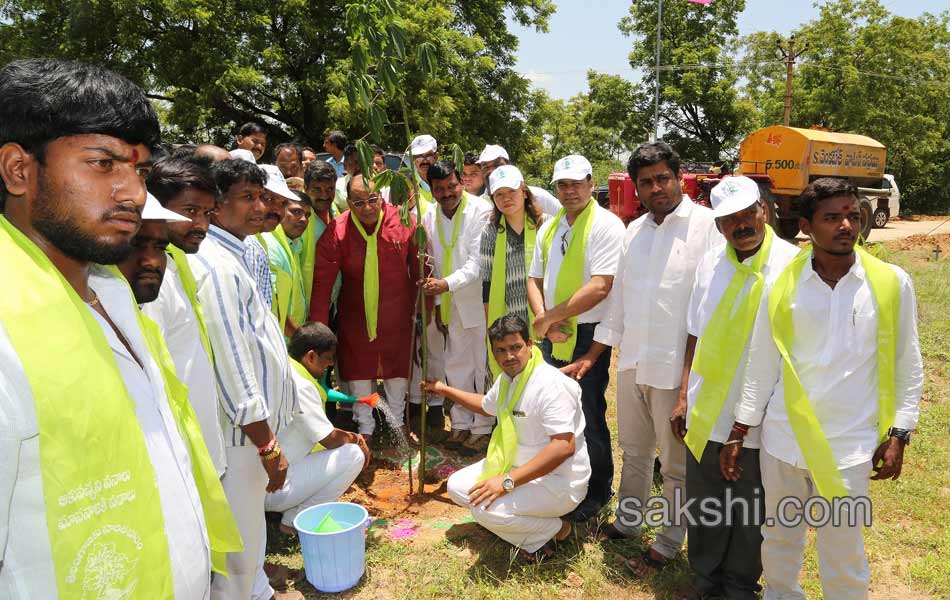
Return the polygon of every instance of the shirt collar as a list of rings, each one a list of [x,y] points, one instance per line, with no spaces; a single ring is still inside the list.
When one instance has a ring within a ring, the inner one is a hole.
[[[692,201],[688,195],[683,194],[682,200],[674,211],[666,216],[664,220],[664,223],[671,218],[688,218],[696,205]],[[648,213],[646,217],[646,222],[654,227],[659,227],[659,226],[654,219],[652,213]]]
[[[861,262],[861,258],[860,254],[856,254],[856,259],[849,271],[842,277],[842,280],[848,277],[855,277],[861,280],[866,279],[866,274],[863,266]],[[821,278],[815,271],[812,266],[812,259],[814,255],[813,249],[808,259],[803,267],[801,277],[803,281],[808,279],[813,278],[821,282]]]
[[[245,251],[245,244],[235,236],[223,229],[215,225],[211,225],[208,231],[208,235],[238,257],[242,259]]]

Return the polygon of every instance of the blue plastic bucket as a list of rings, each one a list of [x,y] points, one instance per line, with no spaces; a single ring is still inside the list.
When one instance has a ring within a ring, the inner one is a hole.
[[[306,580],[317,589],[324,592],[338,592],[346,590],[356,585],[365,572],[365,533],[371,522],[368,512],[360,505],[342,502],[333,502],[313,506],[299,513],[293,521],[300,540],[305,569]],[[315,533],[314,531],[328,513],[343,529],[332,533]]]

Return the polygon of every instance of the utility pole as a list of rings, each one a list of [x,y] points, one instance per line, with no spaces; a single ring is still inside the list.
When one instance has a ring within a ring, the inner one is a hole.
[[[786,84],[784,108],[784,117],[783,122],[786,127],[790,125],[792,96],[793,76],[795,60],[805,52],[808,47],[807,42],[797,53],[795,50],[795,36],[792,34],[787,43],[787,47],[783,45],[782,40],[777,40],[777,46],[786,65]]]
[[[655,107],[654,124],[653,141],[658,141],[660,93],[660,72],[661,50],[662,24],[662,0],[658,0],[658,4],[657,13],[658,11],[656,42],[656,60],[655,83]]]

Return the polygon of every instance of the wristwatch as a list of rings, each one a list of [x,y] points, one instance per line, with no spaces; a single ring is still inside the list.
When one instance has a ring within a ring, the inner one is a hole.
[[[515,481],[511,478],[510,474],[506,474],[502,482],[502,486],[505,492],[510,492],[514,489],[515,485]]]
[[[888,437],[895,437],[900,440],[904,442],[905,445],[910,445],[911,435],[911,431],[906,429],[902,429],[893,427],[888,431]]]

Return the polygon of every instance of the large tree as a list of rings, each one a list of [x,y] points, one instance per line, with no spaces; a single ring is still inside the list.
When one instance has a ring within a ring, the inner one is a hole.
[[[921,211],[944,211],[950,208],[950,10],[938,16],[928,14],[912,19],[890,14],[878,0],[840,0],[821,4],[818,18],[794,30],[797,45],[808,44],[795,73],[791,125],[802,127],[816,126],[835,131],[858,133],[875,138],[888,147],[887,171],[894,174],[905,196],[904,206]],[[747,92],[751,101],[762,108],[762,125],[781,122],[785,84],[785,68],[749,68]],[[748,54],[763,54],[774,50],[777,33],[756,33],[747,39]]]
[[[753,127],[756,111],[754,105],[742,99],[738,91],[739,74],[734,64],[738,40],[737,17],[745,7],[745,0],[716,0],[707,6],[680,0],[666,0],[662,5],[660,72],[656,71],[657,16],[658,0],[639,0],[632,3],[629,13],[619,24],[620,30],[634,40],[629,60],[632,67],[644,73],[636,102],[638,109],[652,120],[654,86],[658,75],[660,79],[660,133],[663,139],[676,147],[685,158],[700,161],[717,161],[733,154],[738,142]]]
[[[351,110],[345,99],[346,77],[352,58],[344,26],[345,2],[338,0],[287,0],[268,2],[241,0],[98,0],[5,0],[0,5],[0,64],[17,57],[50,55],[80,59],[108,66],[144,86],[160,105],[168,132],[173,139],[227,143],[236,124],[263,117],[277,140],[294,137],[318,147],[327,128],[341,126],[356,137],[367,132],[366,114]],[[451,4],[435,0],[392,0],[406,23],[408,47],[428,40],[436,44],[445,75],[437,84],[422,86],[423,72],[411,52],[407,55],[408,85],[418,84],[409,95],[410,127],[473,147],[486,141],[502,140],[517,148],[524,134],[518,116],[531,100],[527,81],[512,70],[518,39],[508,31],[506,13],[522,24],[544,29],[555,5],[549,0],[475,0]],[[401,122],[401,113],[380,98],[391,122]],[[391,128],[393,148],[402,148],[402,129]]]

